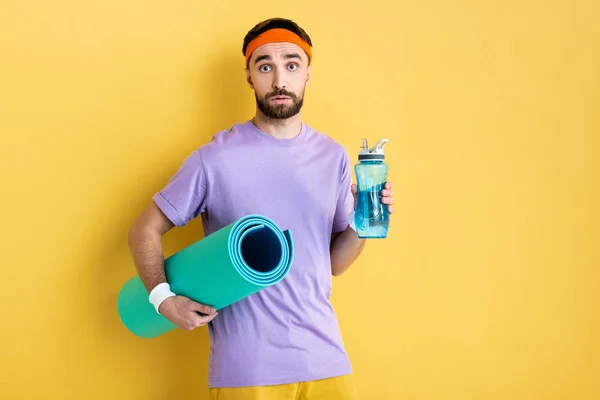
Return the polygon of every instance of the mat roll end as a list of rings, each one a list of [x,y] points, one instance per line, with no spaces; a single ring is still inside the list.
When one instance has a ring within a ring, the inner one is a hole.
[[[169,321],[163,316],[157,313],[154,307],[148,300],[148,294],[139,276],[135,276],[127,281],[120,290],[118,298],[118,311],[120,319],[127,329],[134,334],[142,338],[155,338],[168,331],[175,329],[177,327]]]

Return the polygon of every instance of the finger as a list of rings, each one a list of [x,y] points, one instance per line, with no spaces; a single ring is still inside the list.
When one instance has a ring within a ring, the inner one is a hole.
[[[219,313],[215,313],[215,314],[208,315],[200,317],[198,320],[198,325],[196,326],[201,326],[205,325],[214,319],[218,314]]]
[[[351,187],[351,191],[353,195],[356,195],[357,193],[357,186],[356,184],[352,184]]]
[[[199,312],[205,314],[212,314],[216,313],[216,310],[212,307],[192,301],[190,299],[190,310]]]
[[[392,183],[390,182],[386,182],[384,186],[385,189],[392,189]]]
[[[383,197],[382,200],[383,203],[386,204],[390,205],[394,203],[394,199],[391,197]]]
[[[388,211],[390,214],[394,212],[394,207],[390,205],[388,207]]]
[[[204,325],[205,325],[213,319],[218,315],[218,313],[207,315],[202,315],[195,311],[192,311],[187,315],[185,324],[182,326],[186,330],[192,330]]]
[[[393,197],[393,191],[391,190],[382,190],[381,193],[383,197]]]

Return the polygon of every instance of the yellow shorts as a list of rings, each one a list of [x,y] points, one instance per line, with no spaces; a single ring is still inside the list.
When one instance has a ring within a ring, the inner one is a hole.
[[[229,388],[209,388],[209,400],[358,400],[358,395],[351,375],[346,375],[338,377],[305,382],[279,385]]]

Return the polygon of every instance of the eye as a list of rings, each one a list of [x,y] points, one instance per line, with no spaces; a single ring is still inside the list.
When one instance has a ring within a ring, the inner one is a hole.
[[[296,70],[298,67],[298,65],[296,64],[291,64],[288,66],[288,70],[289,69],[292,71]]]
[[[270,70],[270,66],[266,64],[264,64],[259,67],[259,71],[264,72],[269,72]]]

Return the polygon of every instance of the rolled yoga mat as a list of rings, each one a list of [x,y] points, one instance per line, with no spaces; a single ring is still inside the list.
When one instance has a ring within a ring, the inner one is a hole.
[[[294,247],[291,231],[287,230],[283,232],[273,221],[261,215],[248,215],[211,234],[165,259],[165,272],[172,291],[177,294],[185,296],[197,302],[211,306],[219,310],[282,280],[290,270],[294,255]],[[134,334],[144,338],[154,338],[176,328],[174,324],[158,313],[148,299],[148,293],[138,275],[130,279],[122,286],[118,298],[118,312],[123,323]]]

